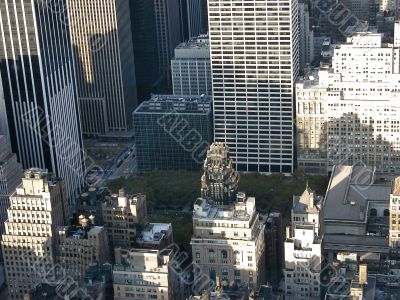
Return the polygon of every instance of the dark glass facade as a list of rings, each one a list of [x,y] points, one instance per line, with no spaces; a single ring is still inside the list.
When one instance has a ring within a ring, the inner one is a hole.
[[[201,98],[174,96],[153,96],[151,100],[143,102],[138,108],[133,115],[138,165],[140,171],[159,170],[182,170],[199,171],[206,155],[207,150],[212,142],[213,138],[212,115],[210,98],[205,99]]]

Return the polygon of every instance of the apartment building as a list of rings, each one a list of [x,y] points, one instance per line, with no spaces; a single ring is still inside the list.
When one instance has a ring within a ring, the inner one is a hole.
[[[83,282],[85,274],[91,264],[103,264],[110,261],[109,245],[105,228],[101,226],[95,226],[95,217],[93,216],[86,217],[82,215],[79,218],[79,226],[61,226],[57,228],[56,249],[56,260],[64,270],[69,275],[79,282]]]
[[[179,287],[179,282],[176,272],[172,270],[172,262],[173,254],[172,250],[166,250],[162,251],[156,250],[137,249],[135,248],[127,249],[115,248],[115,264],[113,270],[113,275],[114,299],[118,300],[141,299],[180,300],[181,291]]]

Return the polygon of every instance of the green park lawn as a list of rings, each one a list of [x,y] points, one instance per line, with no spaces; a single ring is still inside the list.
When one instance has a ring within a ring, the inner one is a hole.
[[[119,188],[124,187],[127,193],[145,193],[147,197],[148,207],[149,211],[156,209],[166,209],[181,210],[190,203],[190,209],[193,202],[200,194],[200,184],[201,172],[173,171],[156,171],[147,173],[141,177],[116,179],[108,182],[108,186],[113,192],[117,192]],[[272,175],[248,174],[240,174],[239,190],[244,192],[249,196],[255,196],[257,208],[261,212],[277,211],[281,212],[285,215],[289,212],[292,204],[292,195],[297,195],[302,193],[308,180],[310,187],[315,190],[320,195],[324,195],[328,182],[328,178],[323,176],[307,176],[302,175],[288,176],[277,174]]]

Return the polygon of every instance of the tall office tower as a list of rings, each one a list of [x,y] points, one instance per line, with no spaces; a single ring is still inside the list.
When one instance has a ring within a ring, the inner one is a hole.
[[[182,34],[183,40],[188,40],[201,34],[206,32],[202,30],[204,29],[203,22],[204,20],[202,14],[203,13],[202,8],[202,0],[180,0],[182,29]]]
[[[7,210],[10,205],[10,197],[17,187],[21,183],[22,173],[23,175],[22,167],[17,161],[16,155],[11,152],[11,147],[9,137],[4,135],[0,135],[0,234],[4,234],[4,223],[7,219]]]
[[[201,35],[178,45],[175,50],[175,56],[171,61],[172,80],[173,92],[174,95],[212,95],[212,88],[211,71],[209,47],[208,35]]]
[[[8,119],[7,115],[7,111],[4,96],[3,85],[1,77],[1,72],[0,75],[0,135],[4,135],[9,136]]]
[[[380,172],[395,172],[400,170],[400,128],[398,116],[400,109],[399,99],[400,79],[400,23],[395,23],[395,31],[394,44],[383,43],[381,34],[364,32],[355,34],[347,39],[347,43],[335,45],[331,69],[322,70],[307,77],[297,85],[296,91],[297,97],[298,161],[299,167],[307,172],[319,173],[330,172],[334,165],[343,164],[361,164],[375,167]]]
[[[129,0],[68,0],[68,5],[70,32],[73,46],[76,71],[78,96],[80,108],[82,127],[82,134],[96,136],[113,132],[127,132],[132,126],[132,113],[137,104],[134,56],[132,37]]]
[[[73,72],[72,51],[69,33],[69,26],[66,26],[67,19],[64,12],[56,11],[56,7],[43,1],[16,1],[7,0],[2,2],[0,9],[0,27],[1,31],[0,64],[5,103],[7,111],[12,148],[17,155],[24,168],[36,167],[45,168],[64,179],[71,198],[83,186],[84,174],[84,166],[78,106],[75,87],[75,80]],[[66,7],[66,0],[57,1],[58,7]]]
[[[293,120],[294,116],[294,84],[297,78],[299,66],[298,25],[298,5],[296,0],[229,0],[225,1],[208,0],[209,32],[213,86],[215,141],[227,144],[238,171],[273,172],[293,172],[294,154]]]
[[[239,176],[233,166],[233,162],[229,155],[229,149],[221,143],[213,143],[207,153],[203,168],[204,169],[204,173],[201,178],[201,196],[206,199],[216,204],[220,204],[225,205],[234,202],[238,188]]]
[[[130,0],[131,4],[130,7],[132,27],[136,79],[138,99],[141,102],[147,100],[150,96],[150,94],[156,92],[160,81],[160,71],[158,60],[158,45],[156,25],[155,8],[155,1],[143,0]]]
[[[25,171],[22,183],[10,197],[11,206],[8,210],[8,219],[5,223],[5,234],[2,235],[2,251],[5,264],[6,279],[9,293],[12,299],[20,299],[40,282],[45,280],[44,276],[48,276],[51,269],[44,266],[51,266],[54,262],[54,241],[57,226],[62,226],[66,220],[65,212],[65,208],[68,198],[63,182],[40,169],[32,169]]]
[[[313,61],[314,57],[314,34],[313,30],[310,30],[310,16],[309,12],[308,1],[299,1],[298,5],[299,9],[299,62],[300,68],[304,68]]]
[[[173,56],[175,47],[182,41],[181,27],[180,6],[179,0],[154,0],[154,5],[156,28],[158,48],[158,57],[160,75],[163,77],[164,88],[168,89],[171,85],[171,72],[170,63]]]

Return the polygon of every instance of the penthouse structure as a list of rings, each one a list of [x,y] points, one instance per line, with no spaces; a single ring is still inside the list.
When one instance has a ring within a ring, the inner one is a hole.
[[[175,56],[171,61],[172,78],[173,94],[176,95],[203,95],[201,94],[212,96],[211,66],[210,61],[210,52],[208,35],[200,35],[189,40],[189,41],[179,44],[175,49]]]
[[[346,43],[335,45],[332,61],[332,68],[321,70],[308,76],[296,86],[297,112],[298,168],[310,173],[322,173],[331,172],[333,166],[340,164],[362,164],[376,167],[378,172],[398,172],[400,168],[400,124],[398,119],[400,90],[400,23],[395,23],[395,35],[393,44],[382,43],[382,34],[368,32],[356,33],[347,39]]]
[[[173,252],[170,250],[158,251],[160,250],[127,249],[115,248],[115,264],[113,270],[113,277],[114,299],[118,300],[139,299],[152,299],[181,300],[181,292],[179,286],[179,280],[176,272],[172,270],[172,264],[171,264]]]
[[[153,95],[151,99],[142,103],[135,111],[133,115],[136,144],[138,167],[141,171],[145,171],[157,169],[162,170],[199,170],[204,159],[207,150],[212,141],[213,136],[212,119],[211,97],[206,96]]]
[[[68,202],[68,198],[63,181],[40,169],[30,169],[25,171],[22,180],[22,184],[17,187],[15,192],[10,197],[10,206],[7,211],[8,218],[5,224],[5,232],[2,236],[2,250],[4,261],[7,285],[11,299],[22,299],[42,278],[37,274],[43,269],[40,269],[43,264],[53,265],[55,261],[55,251],[54,247],[56,232],[56,228],[63,225],[67,220],[65,210]]]
[[[95,217],[93,216],[85,217],[80,215],[79,220],[79,226],[62,226],[57,229],[56,250],[57,263],[59,263],[65,271],[69,275],[79,282],[83,282],[85,274],[91,264],[103,264],[110,261],[109,245],[105,228],[101,226],[95,226]]]
[[[208,203],[206,199],[199,198],[195,201],[193,213],[193,235],[191,241],[193,260],[196,266],[194,271],[195,281],[203,274],[207,274],[217,287],[228,288],[233,282],[239,285],[244,284],[248,285],[252,290],[256,291],[265,279],[264,248],[265,250],[264,237],[264,227],[255,208],[255,198],[251,197],[246,197],[245,193],[238,193],[236,201],[230,205],[226,206],[219,206]]]

